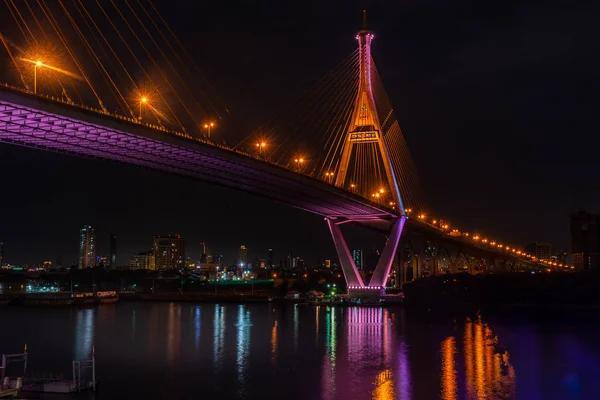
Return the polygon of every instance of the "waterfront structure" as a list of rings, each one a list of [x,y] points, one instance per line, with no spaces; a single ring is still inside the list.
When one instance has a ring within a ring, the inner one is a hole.
[[[79,242],[80,252],[79,263],[78,265],[79,269],[91,268],[96,266],[96,255],[97,251],[96,234],[94,229],[90,225],[85,225],[80,231],[80,238]]]
[[[151,251],[143,252],[138,253],[132,256],[129,266],[131,270],[143,269],[146,270],[156,270],[155,260],[155,256],[152,250]]]
[[[599,267],[600,239],[599,231],[600,219],[598,215],[581,210],[570,216],[571,220],[570,226],[571,236],[571,246],[572,262],[576,269],[594,269]]]
[[[524,248],[525,251],[540,260],[544,260],[548,261],[551,260],[552,256],[551,246],[550,243],[544,242],[540,242],[536,241],[536,242],[531,243]]]
[[[115,269],[117,266],[116,262],[117,246],[117,236],[111,233],[109,239],[109,247],[110,251],[109,258],[109,265],[108,265],[110,269]]]
[[[185,240],[179,234],[173,235],[170,234],[166,236],[158,236],[154,237],[153,249],[153,253],[155,260],[156,269],[159,270],[181,268],[185,268]]]
[[[356,266],[358,270],[362,270],[364,267],[364,265],[363,250],[357,249],[356,249],[352,251],[352,257]]]

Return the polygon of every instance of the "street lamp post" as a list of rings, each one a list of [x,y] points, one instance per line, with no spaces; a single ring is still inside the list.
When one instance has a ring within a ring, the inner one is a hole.
[[[148,100],[147,97],[141,97],[140,100],[139,121],[140,120],[141,122],[142,118],[142,108],[143,104],[147,103]]]
[[[266,141],[256,142],[256,146],[258,149],[259,153],[259,157],[262,158],[263,154],[263,149],[265,149],[267,145]]]
[[[304,162],[304,158],[300,157],[299,158],[295,158],[294,161],[296,165],[296,172],[299,172],[301,166]]]
[[[211,132],[211,128],[214,127],[214,123],[213,122],[209,122],[204,124],[204,128],[207,129],[207,136],[209,140],[210,138]]]
[[[37,68],[42,66],[43,65],[41,61],[37,61],[34,65],[34,94],[38,93],[37,92]]]

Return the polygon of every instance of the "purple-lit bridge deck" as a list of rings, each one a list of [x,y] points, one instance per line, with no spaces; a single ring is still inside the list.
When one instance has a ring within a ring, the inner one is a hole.
[[[394,212],[359,196],[319,180],[219,146],[193,139],[177,133],[164,131],[96,111],[33,95],[10,87],[0,86],[0,142],[52,151],[127,163],[175,174],[240,190],[281,202],[324,217],[350,218],[362,224],[382,227],[398,216]]]

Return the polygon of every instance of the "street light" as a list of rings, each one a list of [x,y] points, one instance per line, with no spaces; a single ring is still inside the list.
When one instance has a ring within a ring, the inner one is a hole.
[[[259,156],[263,157],[262,156],[263,149],[267,147],[267,143],[265,141],[261,141],[256,143],[256,147],[258,148],[259,152]]]
[[[303,157],[298,157],[294,159],[294,161],[296,165],[296,172],[299,172],[299,170],[301,166],[305,161]]]
[[[142,106],[148,102],[148,98],[144,96],[143,95],[140,99],[140,104],[139,119],[141,122],[142,118]]]
[[[333,172],[326,172],[325,175],[326,179],[331,182],[332,178],[333,178],[334,174]],[[353,185],[350,186],[353,187]]]
[[[210,140],[211,128],[215,126],[214,122],[209,122],[204,124],[204,128],[207,129],[207,136]]]
[[[38,93],[37,92],[37,68],[43,66],[43,63],[40,61],[36,61],[34,65],[34,94]]]

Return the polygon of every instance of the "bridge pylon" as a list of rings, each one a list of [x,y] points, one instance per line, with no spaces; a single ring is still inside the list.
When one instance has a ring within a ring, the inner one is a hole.
[[[373,91],[373,71],[374,67],[371,55],[371,43],[374,37],[373,33],[367,28],[366,19],[366,11],[363,10],[363,26],[356,36],[359,46],[359,84],[349,127],[343,145],[341,158],[335,182],[337,187],[348,187],[348,172],[350,168],[360,162],[358,155],[361,146],[368,146],[375,147],[384,170],[394,207],[398,212],[398,218],[391,222],[391,229],[377,265],[369,282],[364,282],[358,271],[339,227],[340,223],[353,222],[351,215],[345,220],[326,219],[332,235],[340,263],[343,270],[348,288],[348,293],[354,297],[379,297],[385,293],[385,287],[397,249],[406,218],[404,206],[389,152],[386,145]]]

